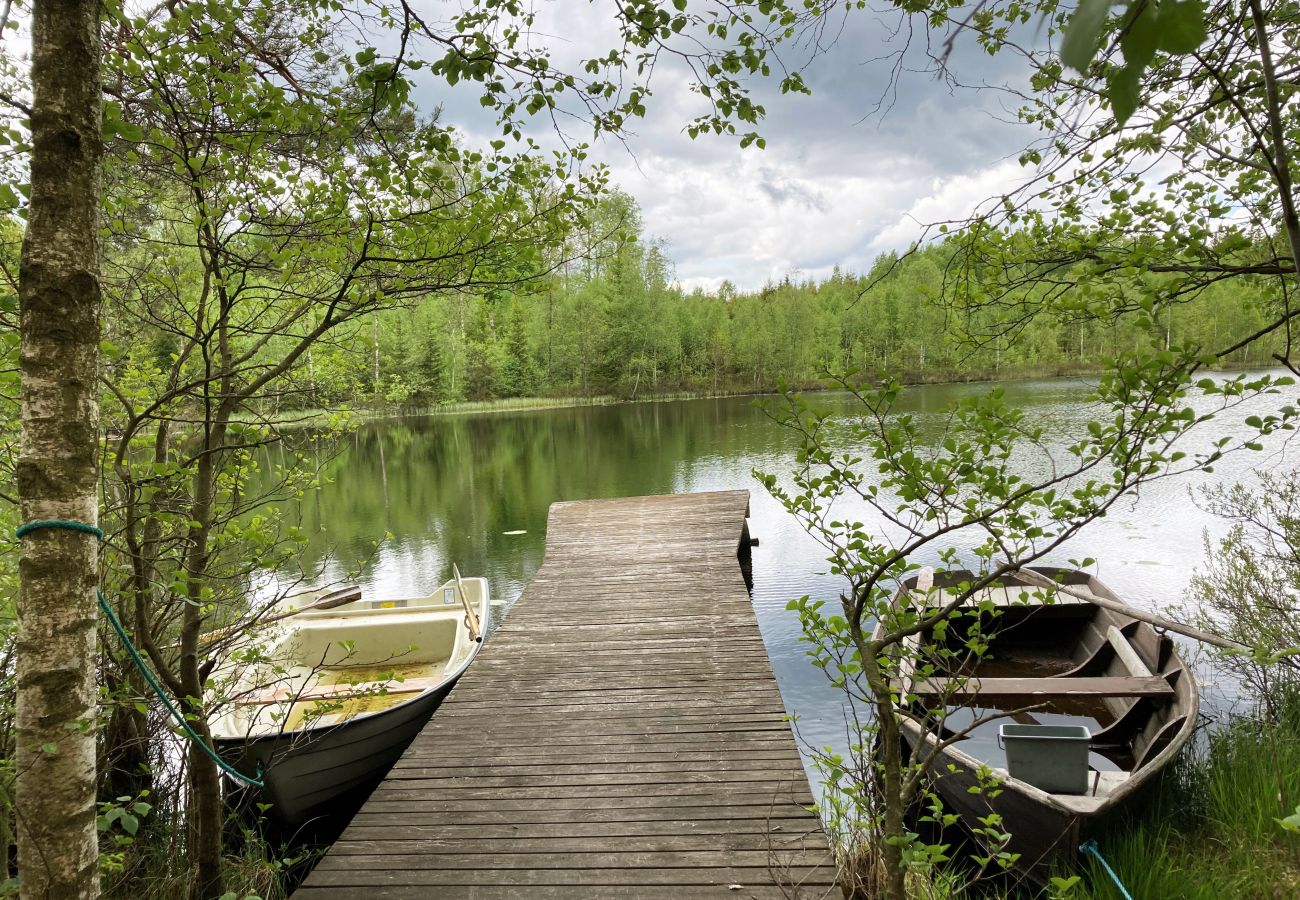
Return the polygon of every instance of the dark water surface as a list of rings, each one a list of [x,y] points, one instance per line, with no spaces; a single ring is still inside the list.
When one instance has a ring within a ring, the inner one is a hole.
[[[825,574],[825,554],[755,481],[754,468],[780,475],[790,470],[798,442],[792,433],[772,422],[749,397],[721,399],[386,420],[368,425],[339,445],[324,467],[329,481],[304,499],[299,514],[307,529],[325,528],[323,539],[313,543],[307,568],[322,564],[333,579],[359,567],[361,585],[373,596],[427,592],[447,578],[454,561],[464,574],[487,576],[499,611],[506,611],[542,563],[548,505],[555,501],[739,488],[751,491],[751,533],[762,541],[753,554],[754,606],[787,709],[798,718],[801,738],[819,745],[844,743],[842,700],[805,658],[796,615],[785,608],[788,601],[805,594],[833,601],[840,581]],[[1227,526],[1204,511],[1194,499],[1194,488],[1212,482],[1252,481],[1252,469],[1286,466],[1289,458],[1280,443],[1261,453],[1243,454],[1222,462],[1214,474],[1159,481],[1127,500],[1047,563],[1089,556],[1099,561],[1094,573],[1126,599],[1149,609],[1166,609],[1182,601],[1193,570],[1203,562],[1203,535],[1222,536]],[[1033,420],[1046,429],[1053,456],[1079,435],[1089,418],[1084,381],[1046,380],[1004,384],[1009,400],[1028,409]],[[948,403],[990,388],[986,385],[939,385],[908,389],[902,404],[937,434]],[[854,415],[853,399],[844,395],[818,395],[812,405],[841,416]],[[1231,701],[1232,689],[1206,670],[1206,705],[1221,706]],[[1240,430],[1246,411],[1236,411],[1209,425],[1215,436]],[[1041,471],[1052,463],[1046,454],[1024,459],[1026,471]],[[1290,396],[1252,404],[1255,411],[1295,400]]]

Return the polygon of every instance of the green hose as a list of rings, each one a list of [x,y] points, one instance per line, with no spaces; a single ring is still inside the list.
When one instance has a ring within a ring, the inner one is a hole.
[[[191,740],[223,771],[237,780],[254,787],[264,787],[263,772],[259,762],[256,777],[248,776],[229,766],[191,726],[185,716],[169,698],[137,649],[107,600],[102,590],[97,588],[98,602],[107,619],[139,671],[174,720]],[[104,532],[96,526],[73,520],[40,520],[19,525],[14,534],[18,539],[35,530],[49,528],[75,531],[94,535],[101,541],[105,540]]]

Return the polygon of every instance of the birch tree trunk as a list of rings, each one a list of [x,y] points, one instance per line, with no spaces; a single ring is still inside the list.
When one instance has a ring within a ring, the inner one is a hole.
[[[24,521],[63,519],[97,524],[98,434],[97,376],[100,308],[98,217],[102,147],[99,0],[36,0],[32,9],[32,117],[31,195],[20,272],[21,332],[21,450],[16,472]],[[91,534],[43,528],[28,534],[22,542],[17,660],[17,838],[23,898],[94,898],[99,894],[95,798],[96,634],[97,541]]]

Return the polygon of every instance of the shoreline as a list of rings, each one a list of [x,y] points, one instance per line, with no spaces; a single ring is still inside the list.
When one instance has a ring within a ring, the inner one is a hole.
[[[389,406],[325,409],[306,409],[287,414],[273,415],[260,421],[283,430],[294,430],[319,427],[332,418],[341,417],[356,425],[393,419],[505,413],[697,400],[779,396],[778,388],[712,391],[670,391],[627,398],[616,394],[536,396],[458,402],[429,406],[393,407]],[[980,373],[954,377],[927,376],[909,372],[901,380],[904,387],[1006,383],[1079,379],[1101,374],[1101,369],[1081,368],[1076,371],[1020,372],[1004,376],[1000,373]],[[815,383],[792,386],[795,392],[805,394],[831,393],[838,389]],[[1210,372],[1264,371],[1274,366],[1211,368]]]
[[[429,417],[535,411],[588,407],[604,407],[636,404],[749,397],[779,396],[780,389],[773,387],[762,389],[741,389],[716,391],[671,391],[627,397],[614,394],[542,396],[535,396],[449,403],[431,406],[391,407],[387,406],[327,409],[306,409],[287,414],[273,415],[262,421],[288,430],[317,427],[333,417],[346,417],[357,424],[411,417]],[[914,373],[906,373],[901,382],[906,386],[953,385],[1078,378],[1097,374],[1101,370],[1082,369],[1068,372],[1019,373],[1003,377],[996,373],[983,373],[958,377],[918,376]],[[808,394],[830,393],[837,389],[815,383],[791,387],[795,392]]]

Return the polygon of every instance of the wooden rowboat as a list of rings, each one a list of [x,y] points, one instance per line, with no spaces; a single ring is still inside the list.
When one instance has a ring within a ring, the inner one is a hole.
[[[1037,567],[978,593],[943,634],[922,633],[908,652],[940,661],[937,670],[919,678],[911,666],[900,666],[900,693],[914,717],[901,720],[905,744],[916,760],[926,759],[941,740],[958,735],[978,719],[1022,710],[973,728],[966,737],[938,751],[929,766],[934,787],[949,808],[969,822],[995,811],[1002,816],[1002,829],[1012,835],[1007,850],[1021,855],[1017,867],[1037,881],[1044,882],[1054,864],[1072,859],[1079,846],[1181,750],[1196,726],[1199,698],[1195,676],[1179,656],[1175,642],[1146,623],[1116,610],[1120,599],[1087,572]],[[1085,725],[1089,730],[1086,788],[1083,793],[1053,793],[1011,776],[997,736],[1000,722],[1039,725]],[[975,577],[970,572],[952,571],[935,575],[933,587],[921,600],[916,577],[905,582],[894,601],[942,606]],[[992,635],[987,655],[977,661],[960,653],[970,616],[980,616],[983,633]],[[1002,782],[997,797],[973,792],[981,766],[988,766]],[[1051,603],[1042,603],[1044,577],[1062,586]]]
[[[484,578],[454,578],[429,596],[383,600],[360,599],[335,608],[300,612],[280,625],[264,649],[247,662],[233,662],[223,672],[223,695],[231,699],[209,723],[218,753],[241,773],[263,772],[262,800],[271,804],[270,816],[280,825],[295,826],[328,812],[340,797],[368,792],[384,775],[418,733],[478,653],[490,613],[488,584]]]

